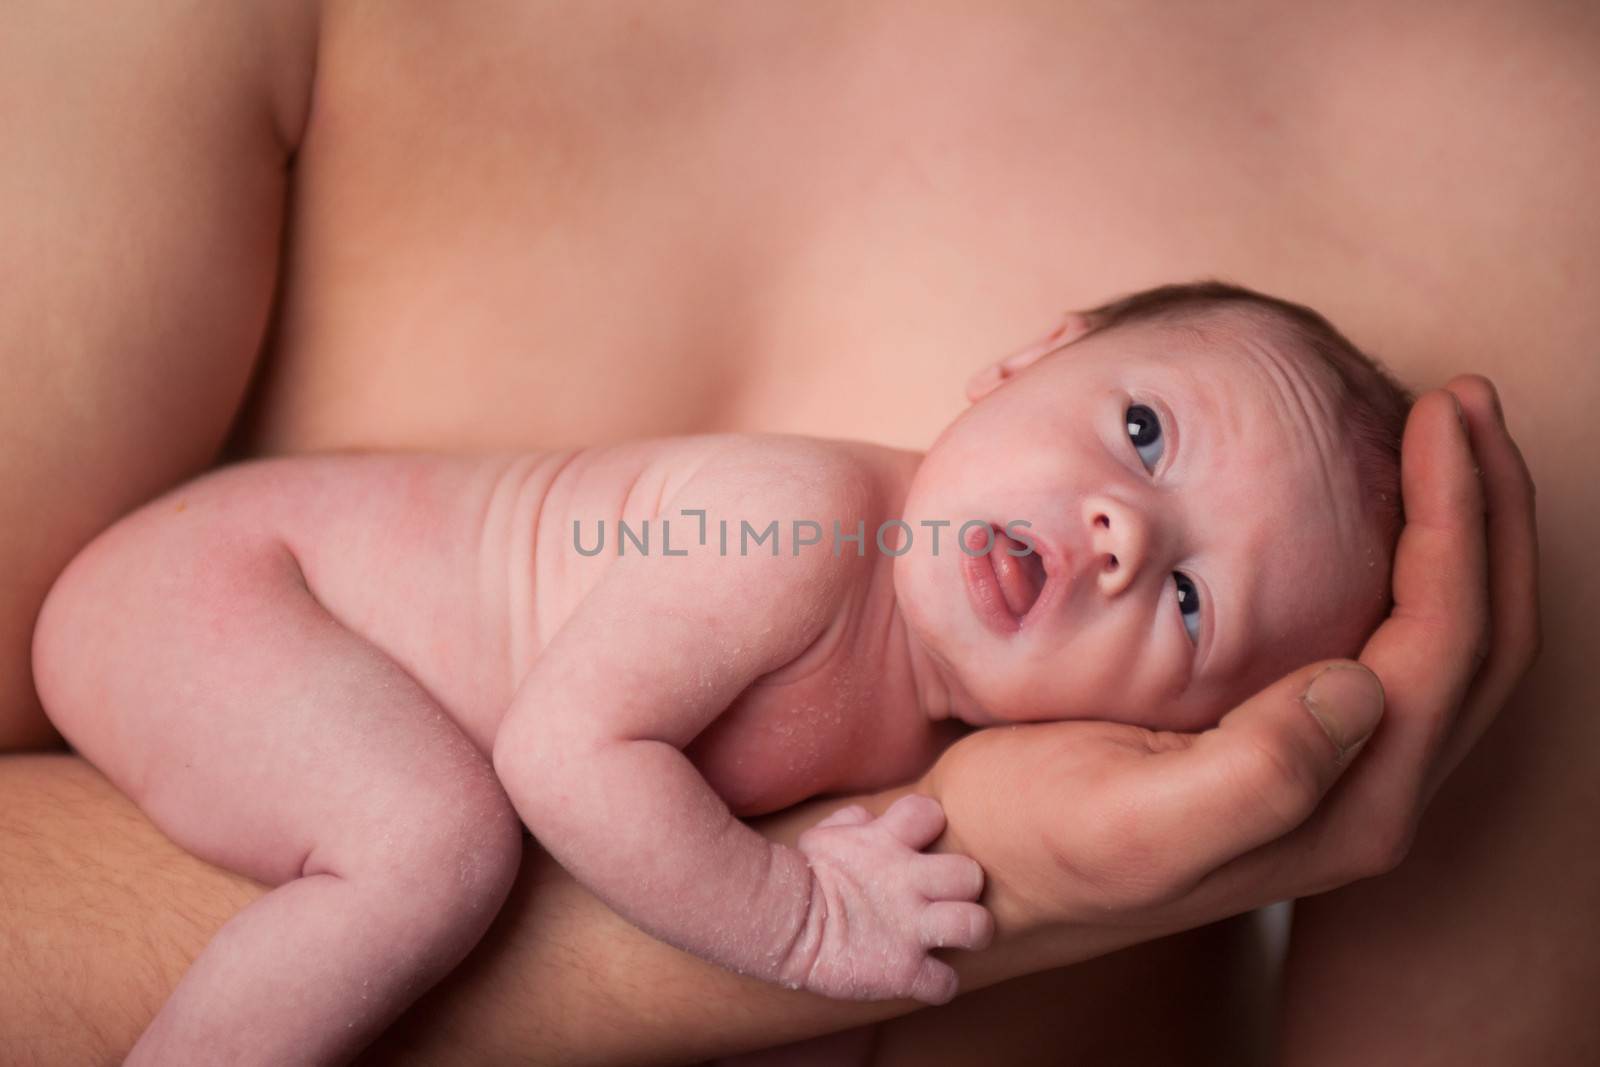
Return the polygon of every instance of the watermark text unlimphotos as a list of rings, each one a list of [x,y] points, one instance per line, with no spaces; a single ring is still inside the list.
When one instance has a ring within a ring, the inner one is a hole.
[[[697,522],[673,527],[670,519],[595,521],[587,533],[582,520],[572,520],[573,547],[581,556],[594,557],[607,550],[609,529],[611,549],[617,556],[634,555],[686,556],[691,542],[707,548],[714,538],[718,554],[747,556],[765,552],[775,557],[781,554],[786,540],[788,554],[798,556],[803,549],[829,544],[833,555],[839,558],[850,545],[858,556],[865,556],[869,541],[865,520],[858,520],[852,529],[833,518],[830,530],[814,519],[771,520],[761,526],[746,519],[709,521],[706,509],[681,509],[679,515]],[[982,519],[970,519],[958,524],[948,519],[921,519],[915,524],[896,518],[880,523],[870,539],[881,554],[897,557],[910,552],[917,541],[919,527],[930,541],[931,555],[939,556],[943,541],[952,541],[961,552],[974,558],[992,553],[998,540],[996,525]],[[1003,524],[1004,551],[1015,558],[1032,554],[1034,545],[1025,531],[1032,523],[1018,518]],[[956,527],[954,537],[940,537],[952,527]],[[681,539],[674,544],[674,528]]]

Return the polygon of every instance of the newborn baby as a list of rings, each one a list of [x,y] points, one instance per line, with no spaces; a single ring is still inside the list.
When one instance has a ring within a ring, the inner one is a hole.
[[[1353,654],[1388,609],[1389,561],[1399,526],[1398,441],[1409,398],[1314,312],[1214,283],[1158,288],[1070,318],[1049,340],[976,376],[970,406],[923,455],[854,443],[747,434],[664,439],[566,453],[485,458],[351,455],[275,459],[220,469],[145,506],[94,541],[61,576],[38,620],[34,653],[38,689],[58,729],[183,848],[276,888],[230,921],[199,957],[135,1048],[130,1064],[330,1062],[350,1057],[465,955],[500,907],[521,856],[520,824],[615,911],[657,937],[741,973],[835,997],[950,999],[957,977],[933,948],[981,949],[992,933],[975,862],[922,852],[944,828],[934,800],[906,797],[878,819],[851,807],[817,824],[793,848],[769,843],[738,820],[822,794],[876,789],[914,779],[963,726],[1088,717],[1194,731],[1287,670],[1317,658]]]

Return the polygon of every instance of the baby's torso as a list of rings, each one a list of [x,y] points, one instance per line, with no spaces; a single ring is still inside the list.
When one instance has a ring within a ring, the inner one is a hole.
[[[622,553],[662,556],[664,531],[678,547],[698,535],[698,517],[662,513],[664,505],[727,436],[664,439],[581,451],[486,456],[339,454],[271,460],[226,468],[174,495],[180,508],[202,499],[225,507],[229,525],[283,541],[297,557],[309,588],[333,616],[389,654],[431,692],[481,750],[489,752],[499,723],[521,679],[574,609]],[[932,730],[920,738],[897,730],[891,743],[861,719],[889,696],[873,681],[882,671],[855,651],[884,644],[864,639],[861,619],[842,616],[804,657],[755,683],[685,750],[713,786],[741,815],[771,811],[822,792],[883,786],[915,775],[938,749]],[[870,732],[874,742],[870,760],[862,760],[861,742]],[[760,448],[760,438],[744,438],[740,448]]]

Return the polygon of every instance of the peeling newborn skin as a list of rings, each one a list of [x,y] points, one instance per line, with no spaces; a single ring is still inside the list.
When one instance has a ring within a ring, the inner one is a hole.
[[[857,807],[834,813],[789,848],[770,844],[737,820],[822,794],[875,789],[913,779],[968,725],[1055,718],[1119,719],[1158,728],[1198,728],[1285,668],[1358,641],[1384,591],[1328,414],[1303,370],[1262,341],[1238,349],[1150,328],[1091,337],[991,386],[924,456],[862,444],[747,435],[663,439],[571,453],[483,457],[336,455],[267,460],[219,470],[144,507],[97,540],[69,569],[46,605],[37,646],[42,695],[60,730],[178,842],[208,860],[284,886],[230,925],[225,971],[201,957],[129,1062],[207,1058],[251,1012],[259,1032],[337,1031],[357,995],[378,1027],[470,947],[483,928],[455,913],[497,908],[497,898],[434,908],[379,940],[335,922],[319,948],[330,963],[411,976],[386,994],[331,985],[298,1014],[258,993],[296,964],[273,955],[282,931],[330,907],[313,893],[280,894],[328,871],[365,893],[364,915],[387,913],[454,840],[417,838],[453,801],[427,788],[396,788],[394,767],[440,767],[450,787],[489,775],[544,847],[621,915],[662,939],[743,973],[836,997],[950,999],[957,976],[933,949],[982,949],[993,935],[975,862],[922,852],[944,829],[937,803],[910,796],[876,819]],[[351,693],[411,700],[416,710],[370,721],[350,715]],[[957,530],[970,519],[1003,554],[989,558],[958,550]],[[897,519],[912,533],[903,555],[878,550],[873,532]],[[739,531],[777,521],[780,538],[741,552]],[[359,798],[384,795],[381,830],[358,821]],[[348,851],[371,839],[390,842],[358,865]]]
[[[790,954],[781,980],[787,985],[846,999],[887,999],[908,996],[932,1005],[948,1002],[957,992],[957,977],[950,966],[927,955],[932,948],[983,949],[993,938],[993,920],[986,909],[974,903],[982,891],[983,873],[976,862],[964,856],[922,854],[944,829],[943,811],[930,797],[903,797],[877,820],[858,805],[839,810],[802,835],[796,845],[813,870],[813,901],[805,931]],[[837,916],[849,916],[849,925],[838,921]]]

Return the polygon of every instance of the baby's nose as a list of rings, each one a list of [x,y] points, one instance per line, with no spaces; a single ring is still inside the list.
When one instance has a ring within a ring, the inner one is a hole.
[[[1089,530],[1090,547],[1097,572],[1095,579],[1105,596],[1116,596],[1132,583],[1146,563],[1149,547],[1149,530],[1144,517],[1134,508],[1110,498],[1093,498],[1085,502],[1084,518]]]

